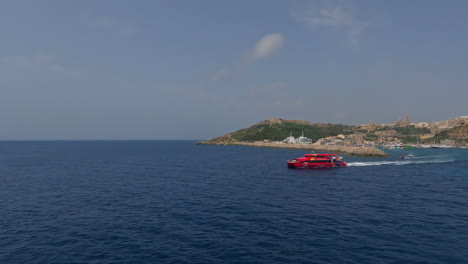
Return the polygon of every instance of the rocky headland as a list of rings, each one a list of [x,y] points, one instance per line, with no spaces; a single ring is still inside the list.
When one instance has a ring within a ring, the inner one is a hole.
[[[349,127],[344,125],[324,124],[313,124],[307,121],[297,120],[269,119],[258,123],[248,128],[242,129],[219,137],[204,141],[198,142],[198,144],[221,145],[232,145],[258,147],[263,147],[284,148],[310,150],[316,151],[335,152],[339,154],[354,156],[371,157],[383,157],[389,155],[380,149],[373,147],[358,147],[335,145],[326,145],[303,143],[294,143],[294,144],[278,142],[285,138],[293,131],[297,134],[300,131],[307,135],[310,139],[317,140],[323,137],[349,132]]]

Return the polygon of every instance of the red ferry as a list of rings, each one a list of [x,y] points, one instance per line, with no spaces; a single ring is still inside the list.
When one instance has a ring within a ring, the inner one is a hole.
[[[337,156],[337,154],[306,154],[302,157],[290,160],[287,161],[288,168],[294,169],[299,168],[325,168],[346,167],[347,165],[345,162],[341,161],[341,157]]]

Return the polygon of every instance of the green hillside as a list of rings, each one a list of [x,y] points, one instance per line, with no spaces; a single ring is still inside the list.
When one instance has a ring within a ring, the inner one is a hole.
[[[270,119],[244,129],[239,130],[220,137],[208,140],[212,142],[229,141],[237,140],[235,141],[260,141],[264,140],[281,141],[290,135],[291,132],[294,137],[299,137],[303,132],[305,137],[313,139],[314,141],[324,137],[333,136],[340,134],[352,134],[352,126],[337,124],[313,124],[306,121],[296,120]]]
[[[430,143],[434,142],[438,143],[442,140],[451,139],[463,144],[467,142],[468,142],[468,124],[461,124],[463,125],[459,125],[452,128],[438,133],[432,138],[425,140],[425,142]]]

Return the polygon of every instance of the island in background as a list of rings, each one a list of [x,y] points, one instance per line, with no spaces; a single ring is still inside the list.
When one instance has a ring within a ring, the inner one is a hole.
[[[428,123],[410,123],[407,116],[405,121],[399,120],[394,124],[375,124],[371,123],[363,125],[353,126],[338,124],[312,123],[302,120],[268,119],[247,128],[205,141],[197,142],[201,144],[226,145],[237,145],[261,147],[291,148],[309,150],[316,150],[341,153],[347,155],[375,157],[389,156],[377,146],[388,148],[394,146],[399,148],[408,147],[426,147],[430,145],[422,145],[431,143],[433,147],[439,146],[454,147],[466,147],[468,136],[468,116],[438,122]],[[297,138],[293,137],[301,135]]]

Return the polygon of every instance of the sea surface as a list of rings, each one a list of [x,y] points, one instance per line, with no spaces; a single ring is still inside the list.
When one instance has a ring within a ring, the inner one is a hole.
[[[196,145],[194,141],[2,141],[0,145],[0,263],[468,263],[468,149],[433,149],[389,150],[393,157],[381,158],[343,157],[351,165],[346,168],[314,170],[296,170],[287,168],[285,161],[306,154],[303,150],[226,146]],[[400,160],[399,156],[413,152],[417,157],[412,160]]]

